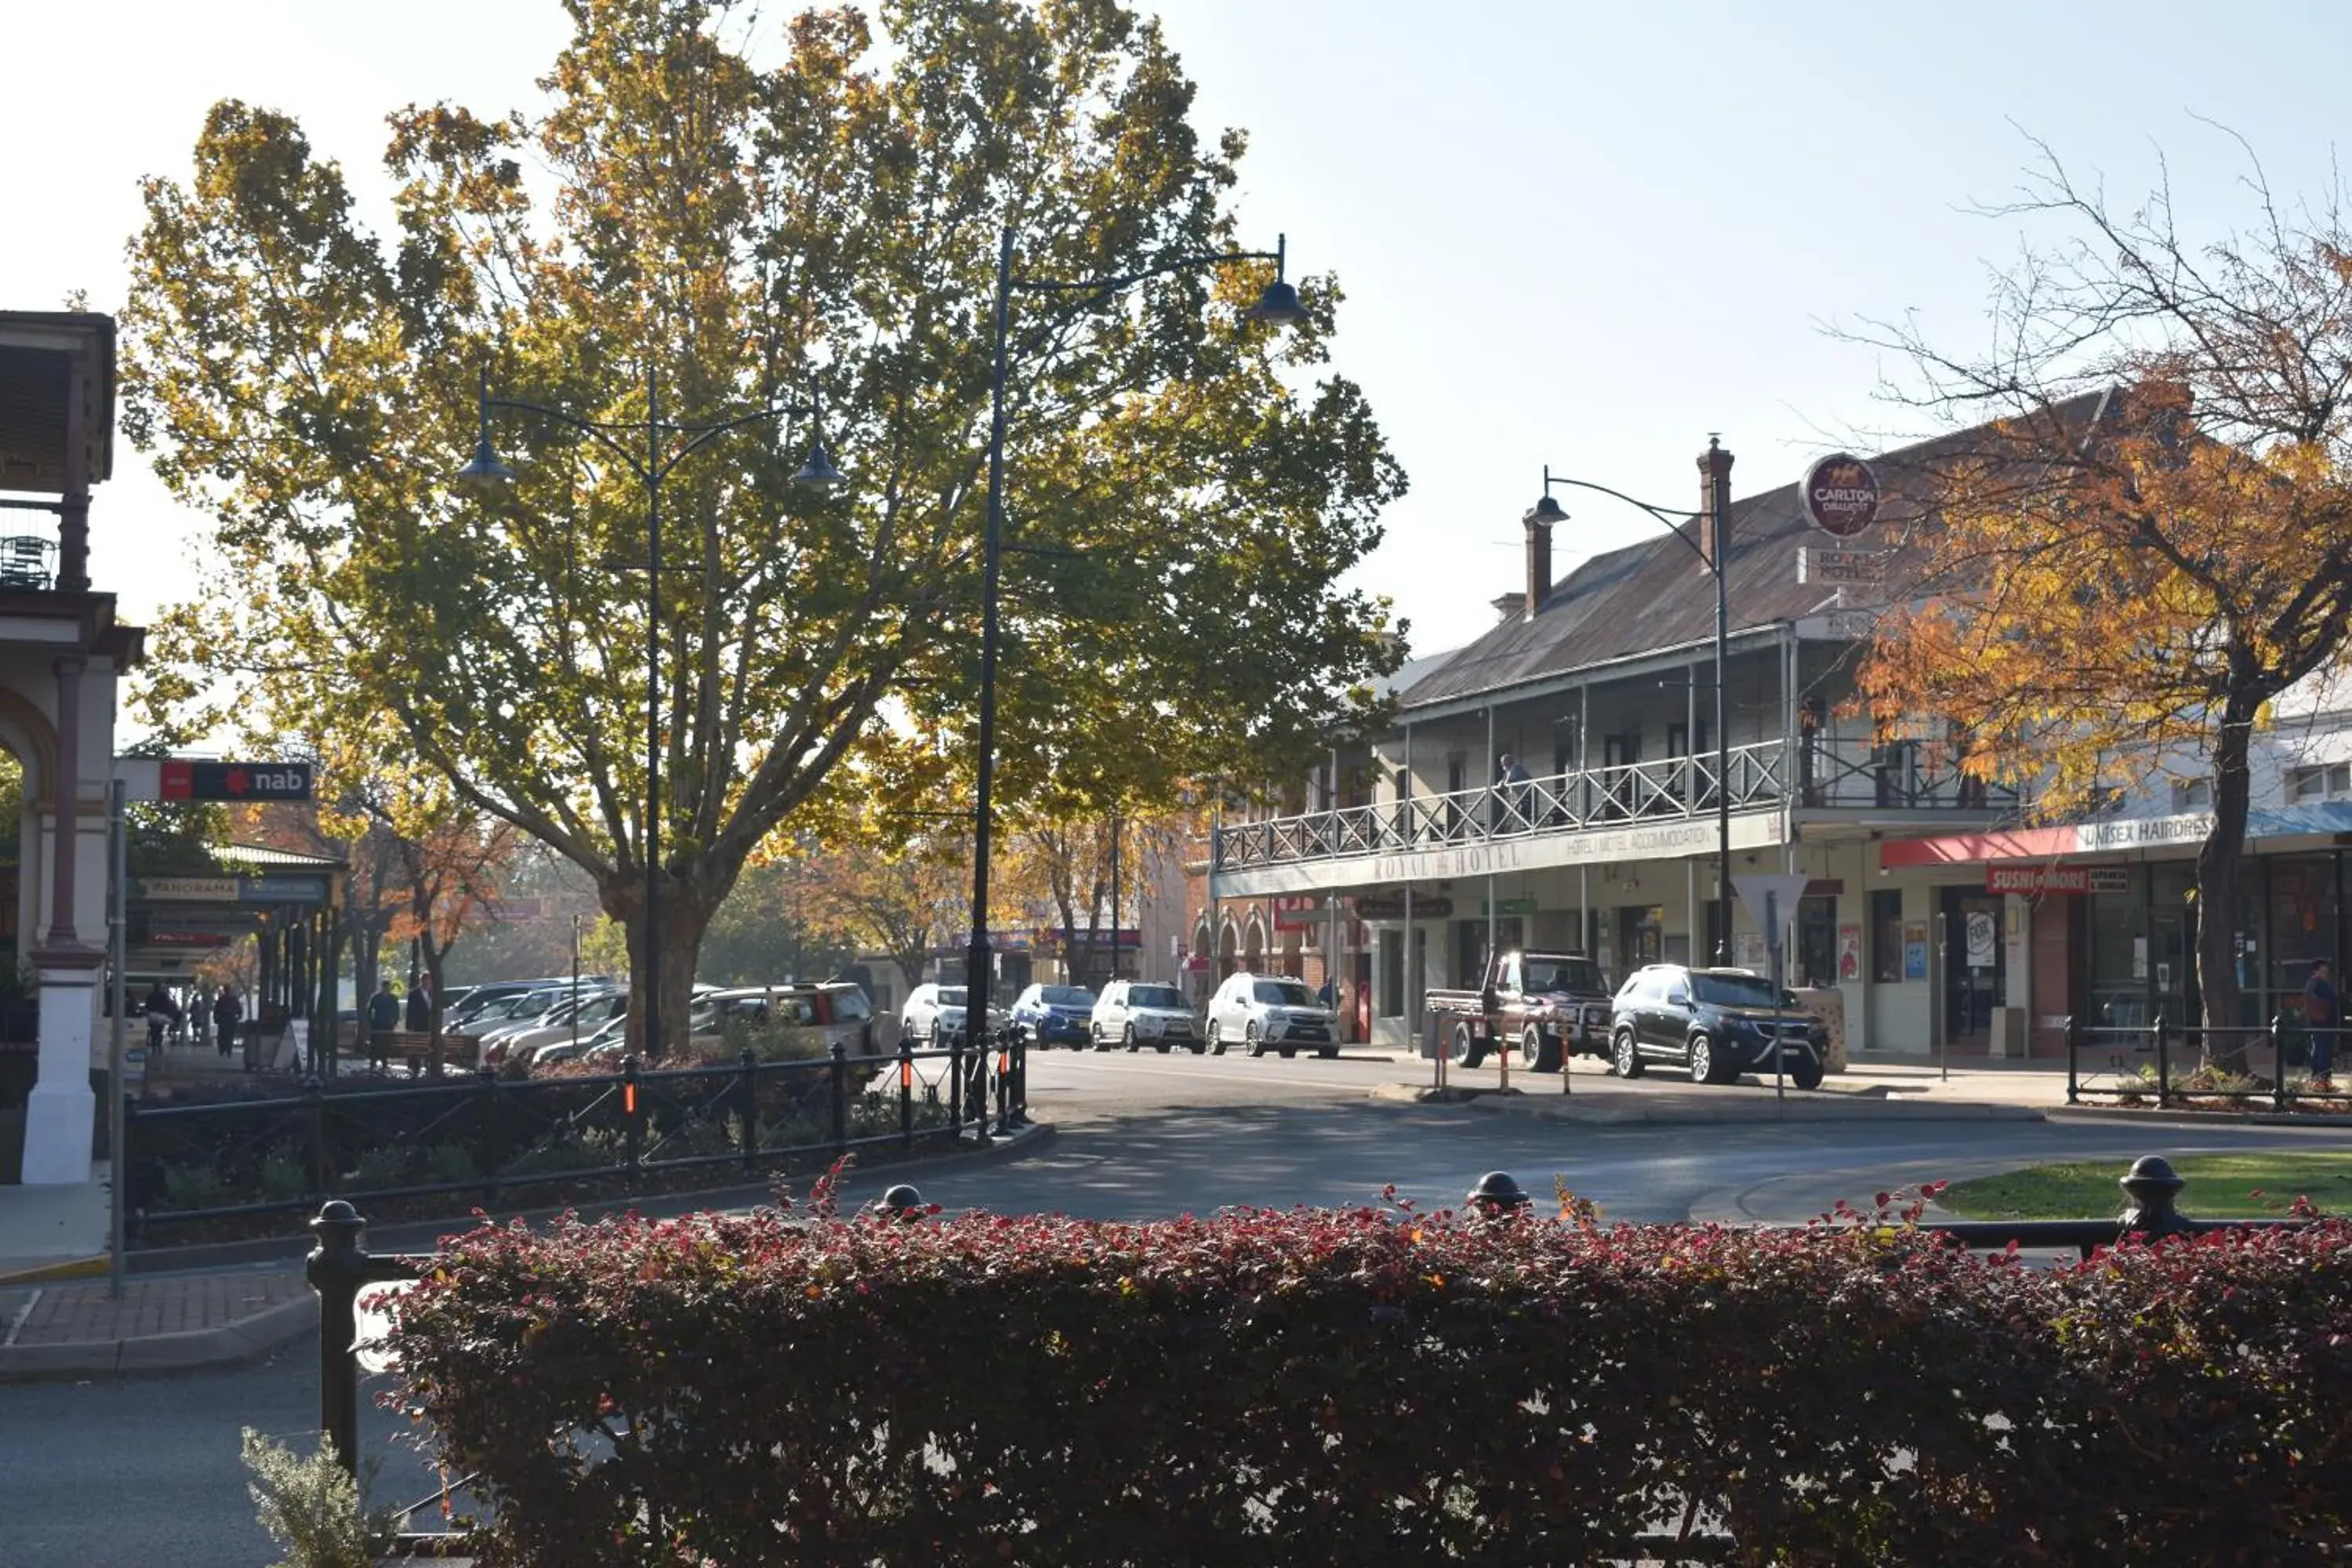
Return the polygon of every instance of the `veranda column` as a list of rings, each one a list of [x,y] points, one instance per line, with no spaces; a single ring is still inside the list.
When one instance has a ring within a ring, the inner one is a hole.
[[[52,884],[50,921],[32,957],[39,974],[37,1082],[28,1097],[21,1179],[26,1185],[82,1184],[90,1180],[97,1097],[90,1087],[91,1052],[102,950],[81,942],[77,926],[77,876],[81,859],[78,819],[83,658],[73,654],[57,661],[56,767],[49,784]]]

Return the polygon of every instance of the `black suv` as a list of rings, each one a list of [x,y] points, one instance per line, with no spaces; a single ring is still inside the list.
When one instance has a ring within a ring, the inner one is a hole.
[[[1618,1077],[1639,1078],[1652,1060],[1686,1068],[1693,1082],[1727,1082],[1745,1071],[1772,1072],[1776,1028],[1783,1072],[1802,1089],[1817,1088],[1823,1077],[1827,1036],[1820,1024],[1798,1009],[1793,996],[1784,993],[1777,1023],[1770,981],[1744,969],[1694,969],[1680,964],[1656,964],[1639,969],[1622,986],[1612,1003],[1611,1060]]]

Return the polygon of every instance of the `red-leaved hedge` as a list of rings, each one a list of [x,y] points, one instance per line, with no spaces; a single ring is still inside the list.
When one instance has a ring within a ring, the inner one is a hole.
[[[496,1515],[478,1543],[486,1563],[1173,1565],[1605,1563],[1628,1560],[1638,1537],[1684,1535],[1739,1563],[2121,1564],[2337,1562],[2352,1521],[2352,1225],[2129,1246],[2074,1268],[1970,1256],[1901,1226],[1853,1221],[1779,1232],[1369,1211],[1255,1213],[1138,1225],[982,1216],[914,1224],[747,1217],[480,1231],[456,1241],[398,1315],[404,1397],[427,1417],[450,1472],[478,1471]]]

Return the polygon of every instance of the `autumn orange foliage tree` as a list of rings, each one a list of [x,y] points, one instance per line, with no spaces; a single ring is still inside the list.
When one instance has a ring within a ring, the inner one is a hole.
[[[1933,345],[1914,322],[1875,323],[1845,334],[1907,357],[1920,384],[1891,395],[1969,428],[1925,447],[1892,480],[1922,505],[1911,539],[1932,561],[1921,601],[1884,617],[1860,675],[1864,700],[1881,721],[1933,713],[1969,738],[1959,763],[1973,775],[2029,786],[2052,814],[2079,811],[2104,789],[2189,770],[2210,778],[2213,823],[2196,863],[2200,910],[2235,910],[2251,798],[2251,740],[2281,694],[2342,662],[2352,621],[2352,458],[2345,404],[2352,384],[2352,246],[2339,191],[2315,204],[2282,205],[2254,171],[2260,217],[2248,230],[2200,244],[2179,234],[2168,185],[2127,215],[2080,185],[2045,146],[2022,198],[1996,212],[2072,226],[2067,242],[2029,253],[1995,289],[1993,346],[1971,356]],[[2246,1023],[2231,949],[2232,921],[2224,912],[2199,921],[2195,963],[2208,1026]],[[2242,1071],[2242,1037],[2219,1036],[2209,1054]]]

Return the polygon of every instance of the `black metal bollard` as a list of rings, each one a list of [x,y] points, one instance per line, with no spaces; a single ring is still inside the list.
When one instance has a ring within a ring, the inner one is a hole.
[[[639,1079],[639,1064],[634,1053],[623,1057],[621,1090],[625,1166],[633,1179],[642,1169],[644,1111]]]
[[[965,1113],[963,1089],[964,1068],[964,1047],[962,1036],[959,1035],[950,1037],[949,1048],[950,1112],[950,1127],[952,1133],[961,1137]]]
[[[927,1216],[928,1206],[919,1190],[910,1184],[897,1184],[890,1187],[867,1208],[870,1217],[911,1223]]]
[[[739,1112],[741,1168],[747,1175],[756,1172],[759,1142],[757,1108],[757,1056],[748,1046],[740,1053],[739,1058]]]
[[[845,1043],[836,1038],[830,1047],[830,1079],[833,1145],[837,1154],[847,1146],[847,1088]]]
[[[477,1151],[487,1200],[497,1203],[500,1191],[499,1173],[504,1162],[499,1106],[499,1086],[495,1069],[485,1066],[476,1071],[475,1110]]]
[[[307,1131],[310,1146],[311,1196],[322,1198],[332,1190],[333,1167],[327,1143],[324,1087],[319,1079],[312,1077],[304,1081],[302,1091]]]
[[[371,1256],[362,1246],[366,1223],[348,1201],[338,1199],[327,1202],[309,1224],[316,1240],[306,1259],[305,1275],[320,1300],[320,1392],[321,1430],[331,1444],[340,1465],[351,1475],[357,1472],[358,1371],[354,1342],[357,1335],[356,1297],[366,1285],[415,1277],[416,1269],[405,1258]]]
[[[2151,1241],[2173,1235],[2194,1234],[2200,1226],[2177,1211],[2177,1198],[2186,1183],[2163,1156],[2141,1156],[2118,1182],[2131,1201],[2118,1219],[2123,1231]]]
[[[902,1034],[898,1049],[898,1079],[899,1118],[902,1146],[910,1147],[913,1141],[913,1087],[914,1074],[910,1041]]]
[[[2067,1077],[2066,1103],[2070,1105],[2079,1104],[2079,1073],[2080,1022],[2076,1016],[2070,1014],[2064,1018],[2063,1030],[2067,1058]]]
[[[2153,1021],[2154,1041],[2158,1075],[2158,1102],[2160,1109],[2169,1107],[2170,1098],[2168,1040],[2166,1020],[2159,1012]]]
[[[1530,1206],[1530,1197],[1509,1173],[1496,1170],[1484,1174],[1464,1199],[1466,1206],[1490,1217],[1507,1217]]]
[[[2273,1056],[2273,1110],[2282,1113],[2287,1110],[2287,1066],[2284,1014],[2274,1014],[2269,1024],[2268,1032]]]

